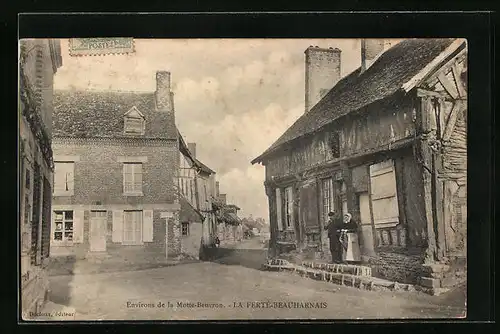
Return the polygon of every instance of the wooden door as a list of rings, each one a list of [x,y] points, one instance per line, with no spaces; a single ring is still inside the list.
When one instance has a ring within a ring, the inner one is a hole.
[[[90,228],[90,252],[101,252],[106,251],[106,247],[107,213],[106,211],[91,211]]]

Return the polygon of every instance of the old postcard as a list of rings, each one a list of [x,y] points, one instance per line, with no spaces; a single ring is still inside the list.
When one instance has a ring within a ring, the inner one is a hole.
[[[459,38],[427,39],[146,39],[103,38],[25,39],[19,42],[19,98],[20,260],[19,301],[23,321],[150,320],[349,319],[462,318],[466,316],[467,190],[467,40]]]

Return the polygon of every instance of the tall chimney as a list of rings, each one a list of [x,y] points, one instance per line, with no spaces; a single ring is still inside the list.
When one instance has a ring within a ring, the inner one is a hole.
[[[166,71],[156,71],[156,90],[155,94],[156,102],[156,106],[157,110],[162,111],[173,111],[173,94],[171,91],[171,76],[170,72]]]
[[[329,91],[341,78],[341,50],[337,48],[321,48],[310,46],[305,51],[305,112],[310,111],[314,105],[326,95]]]
[[[220,194],[220,185],[219,181],[216,181],[215,184],[215,197],[218,198]]]
[[[196,143],[188,143],[187,146],[188,144],[188,149],[191,153],[194,158],[196,158]]]
[[[376,60],[384,51],[385,47],[385,43],[384,39],[361,39],[361,73],[367,70]]]

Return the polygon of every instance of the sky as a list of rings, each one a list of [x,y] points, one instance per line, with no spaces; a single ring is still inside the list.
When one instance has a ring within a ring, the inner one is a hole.
[[[360,66],[360,40],[350,39],[144,39],[135,41],[135,53],[123,55],[85,56],[75,57],[69,55],[68,40],[61,40],[63,64],[55,75],[54,88],[59,89],[130,91],[155,91],[155,72],[161,70],[170,71],[174,97],[176,123],[186,142],[195,142],[197,146],[197,158],[216,172],[216,177],[220,182],[220,191],[227,194],[228,201],[241,207],[240,216],[262,217],[268,221],[268,204],[263,184],[266,169],[261,164],[251,165],[250,161],[267,149],[294,121],[304,113],[304,50],[311,45],[326,48],[341,48],[341,71],[343,77]]]

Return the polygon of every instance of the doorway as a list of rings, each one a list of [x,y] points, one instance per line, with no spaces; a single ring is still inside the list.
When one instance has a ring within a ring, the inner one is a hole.
[[[107,215],[107,211],[91,211],[90,224],[90,252],[102,252],[106,251],[106,245]]]

